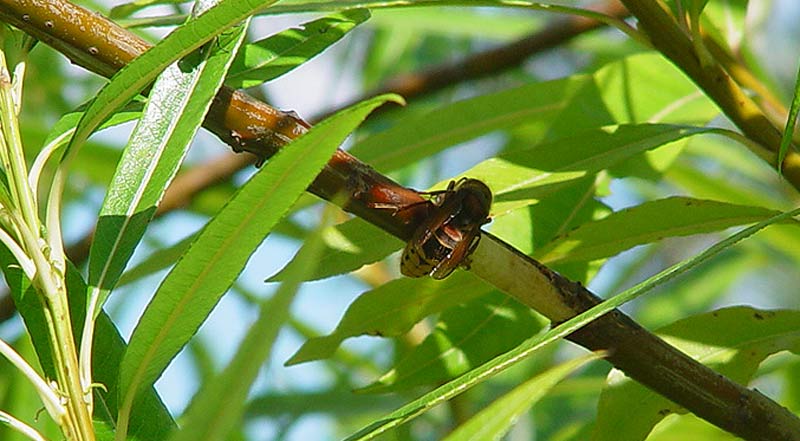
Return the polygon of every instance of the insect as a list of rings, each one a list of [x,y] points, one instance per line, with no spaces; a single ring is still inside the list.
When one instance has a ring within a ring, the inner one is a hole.
[[[480,227],[489,221],[489,211],[492,200],[491,190],[482,182],[476,179],[463,178],[458,181],[451,181],[446,190],[428,193],[433,195],[431,201],[433,205],[430,214],[416,230],[404,250],[401,259],[401,273],[409,277],[420,277],[429,275],[435,279],[443,279],[453,272],[459,265],[468,265],[467,257],[477,246],[480,236]]]

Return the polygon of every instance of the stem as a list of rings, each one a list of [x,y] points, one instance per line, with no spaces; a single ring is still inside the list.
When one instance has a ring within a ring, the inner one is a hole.
[[[8,162],[6,170],[8,174],[8,182],[12,196],[21,212],[25,223],[38,231],[40,226],[35,199],[28,184],[27,177],[27,167],[18,126],[15,122],[16,118],[9,117],[0,119],[0,125],[6,145],[6,155]],[[2,91],[0,95],[0,114],[11,116],[16,116],[18,111],[14,98],[13,88],[4,53],[0,50],[0,87]]]
[[[29,183],[28,172],[17,119],[18,110],[4,52],[0,51],[0,126],[2,130],[3,164],[8,174],[8,184],[13,206],[5,208],[14,221],[17,237],[15,242],[6,231],[2,240],[8,243],[17,242],[21,247],[10,247],[17,257],[43,301],[43,309],[51,342],[58,392],[57,402],[63,400],[64,413],[57,421],[68,440],[94,441],[93,424],[91,418],[91,402],[86,402],[80,380],[77,357],[68,305],[64,273],[66,266],[62,251],[54,257],[43,235],[35,196]],[[56,229],[56,250],[62,250],[60,227]],[[45,404],[50,411],[52,397],[46,397]],[[32,275],[29,262],[33,263],[34,271]],[[23,250],[25,256],[17,255]],[[58,212],[58,204],[54,209]]]
[[[37,392],[53,420],[60,424],[61,421],[65,414],[65,409],[61,406],[59,397],[47,383],[13,348],[0,338],[0,354],[10,361],[23,375],[23,376],[29,380]]]
[[[84,392],[81,384],[77,358],[78,354],[75,346],[63,273],[53,266],[39,245],[39,238],[26,229],[20,228],[21,238],[37,269],[36,276],[32,279],[32,283],[44,300],[44,311],[51,341],[59,393],[63,394],[66,411],[66,423],[61,426],[67,438],[82,441],[94,441],[93,423],[91,417],[91,403],[85,403]]]

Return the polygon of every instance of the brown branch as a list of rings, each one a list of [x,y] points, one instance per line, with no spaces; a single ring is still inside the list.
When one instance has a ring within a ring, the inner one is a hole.
[[[592,350],[609,349],[609,361],[635,379],[718,426],[747,439],[800,439],[800,420],[774,402],[731,381],[690,358],[640,327],[622,313],[615,310],[568,337]],[[76,62],[98,73],[109,75],[147,47],[140,40],[103,18],[61,0],[0,0],[0,17],[56,48]],[[579,284],[572,283],[489,234],[474,255],[473,272],[527,305],[541,312],[557,323],[575,315],[598,303],[599,299]],[[342,207],[406,241],[427,212],[427,205],[420,204],[421,209],[403,211],[403,216],[393,216],[386,210],[373,209],[371,203],[409,202],[422,200],[417,193],[398,185],[346,153],[339,151],[310,187],[310,191],[330,201],[345,201]],[[238,92],[223,89],[215,101],[204,125],[237,151],[249,151],[267,159],[276,149],[304,131],[307,125],[298,119]],[[512,267],[516,276],[513,283],[497,275],[507,273]],[[506,255],[502,268],[492,258]]]

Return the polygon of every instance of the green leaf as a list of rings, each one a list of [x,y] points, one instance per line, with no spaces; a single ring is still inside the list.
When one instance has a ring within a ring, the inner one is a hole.
[[[659,335],[663,336],[667,342],[733,380],[745,384],[751,380],[761,362],[770,355],[787,350],[797,353],[800,349],[800,312],[788,310],[774,310],[766,311],[738,305],[683,319],[659,330]],[[644,439],[656,423],[672,412],[685,412],[681,408],[624,376],[620,371],[614,370],[609,374],[608,385],[601,395],[594,439],[599,441],[624,439],[629,440]]]
[[[547,17],[535,14],[522,14],[506,13],[488,14],[479,9],[465,8],[439,7],[431,6],[423,8],[397,9],[389,10],[375,9],[369,23],[369,27],[392,32],[401,30],[416,35],[423,36],[440,35],[449,37],[491,39],[498,42],[521,38],[533,32],[542,25]]]
[[[681,318],[707,311],[725,300],[724,296],[751,277],[769,270],[769,262],[756,253],[733,250],[716,257],[713,265],[705,265],[684,276],[680,283],[671,284],[660,290],[645,302],[637,305],[636,316],[637,322],[649,329],[663,326]],[[759,239],[778,228],[774,227],[760,234]]]
[[[321,229],[314,232],[306,243],[309,251],[307,265],[303,267],[298,266],[287,275],[287,279],[270,299],[261,304],[259,315],[245,337],[233,359],[222,373],[212,381],[206,382],[207,386],[194,398],[183,418],[182,429],[171,437],[170,441],[216,440],[230,439],[231,430],[240,425],[240,420],[245,408],[249,390],[261,368],[267,361],[280,329],[289,318],[289,309],[301,282],[307,278],[307,273],[313,270],[317,256],[322,248]],[[219,403],[228,403],[222,407]]]
[[[196,18],[177,28],[154,46],[125,66],[112,77],[111,82],[101,89],[84,114],[76,130],[64,155],[64,159],[69,159],[72,155],[73,146],[80,146],[99,125],[138,94],[172,63],[188,55],[211,40],[239,23],[255,12],[269,5],[271,1],[247,0],[221,0],[218,4],[210,8]]]
[[[537,259],[548,265],[559,262],[590,261],[612,256],[639,245],[656,242],[668,237],[682,236],[719,231],[734,226],[757,222],[778,214],[779,212],[761,207],[730,204],[722,202],[681,197],[671,197],[664,199],[656,200],[615,212],[602,219],[586,223],[567,233],[561,235],[535,253]]]
[[[404,246],[403,242],[371,224],[359,218],[355,218],[335,226],[329,227],[324,231],[325,247],[318,258],[319,260],[314,271],[307,274],[310,280],[316,280],[357,270],[366,264],[376,262]],[[278,273],[271,277],[268,281],[278,281],[283,279],[285,273],[292,270],[294,266],[307,266],[306,245],[303,245],[293,259]]]
[[[104,426],[111,432],[117,425],[117,415],[119,403],[119,374],[126,348],[126,344],[118,329],[105,313],[101,313],[96,322],[96,336],[94,344],[94,362],[92,368],[92,378],[95,383],[102,384],[102,388],[94,388],[95,406],[94,418],[96,427]],[[141,396],[137,405],[132,414],[128,432],[128,440],[149,441],[165,440],[177,428],[169,411],[164,404],[152,384]]]
[[[118,282],[118,286],[123,286],[127,284],[132,283],[142,278],[164,269],[174,264],[197,238],[197,233],[194,233],[171,246],[155,251],[145,259],[132,268],[123,273]]]
[[[748,6],[749,0],[730,0],[723,2],[709,2],[705,0],[701,0],[702,6],[702,14],[700,18],[704,33],[716,40],[724,47],[734,48],[738,51],[749,51],[749,43],[743,39],[744,33],[754,28],[752,21],[753,15],[751,10],[748,14]],[[749,59],[747,55],[739,54],[745,59]]]
[[[317,125],[310,131],[281,151],[244,186],[218,215],[214,217],[202,231],[195,242],[164,280],[142,316],[130,340],[130,345],[120,370],[120,380],[123,399],[122,413],[129,411],[138,390],[150,386],[163,371],[171,360],[193,335],[241,271],[254,250],[310,183],[338,146],[369,112],[389,100],[401,101],[399,97],[389,95],[372,99],[345,110]]]
[[[419,321],[430,314],[435,313],[489,292],[491,287],[462,270],[441,281],[425,278],[414,279],[408,278],[396,279],[363,294],[351,304],[334,331],[329,335],[309,339],[301,347],[285,364],[289,365],[329,358],[346,338],[362,335],[370,335],[388,337],[401,335],[409,330]]]
[[[619,61],[605,65],[593,75],[597,86],[602,91],[604,104],[619,124],[628,123],[663,123],[703,125],[719,114],[718,108],[677,68],[659,53],[651,52],[627,57]]]
[[[582,131],[570,137],[553,140],[515,151],[484,161],[462,174],[488,183],[495,196],[491,212],[495,215],[536,203],[542,198],[554,193],[577,180],[587,177],[640,153],[693,135],[716,132],[714,129],[686,126],[651,124],[614,126]]]
[[[335,43],[356,26],[369,18],[369,12],[363,8],[335,14],[303,24],[298,28],[290,28],[267,38],[244,46],[236,57],[225,83],[232,88],[246,88],[253,87],[276,78],[303,64]]]
[[[546,321],[528,307],[522,305],[510,297],[497,291],[468,303],[455,306],[444,311],[433,332],[387,373],[374,383],[360,390],[361,392],[384,393],[422,385],[440,384],[466,372],[513,348],[546,325]]]
[[[245,36],[246,24],[234,29],[225,41],[195,53],[183,60],[168,67],[159,77],[152,89],[149,100],[124,152],[102,206],[90,252],[89,264],[90,308],[96,315],[130,259],[168,186],[172,180],[206,114],[239,45]]]
[[[494,218],[491,227],[491,233],[528,255],[549,243],[555,237],[594,219],[607,216],[612,211],[599,200],[598,186],[602,185],[595,177],[591,176],[582,180],[578,180],[555,193],[545,196],[535,205],[524,207]],[[591,279],[589,272],[597,265],[589,265],[583,262],[553,265],[551,269],[555,270],[571,280],[586,283]]]
[[[537,83],[461,101],[428,113],[405,118],[391,128],[356,143],[349,152],[380,171],[393,170],[415,162],[445,148],[497,130],[506,129],[534,121],[553,121],[575,100],[590,92],[593,86],[590,77],[576,76],[568,79]]]
[[[558,365],[518,386],[471,418],[445,438],[445,441],[490,440],[499,440],[511,429],[520,417],[542,398],[559,382],[569,375],[589,362],[600,358],[601,354],[589,354]]]
[[[44,145],[46,146],[61,139],[65,143],[63,139],[70,135],[83,117],[85,109],[91,102],[80,105],[78,109],[63,115],[51,128],[45,140]],[[144,99],[140,97],[135,97],[132,101],[128,103],[106,120],[98,129],[99,130],[118,125],[135,119],[140,116],[145,103]]]

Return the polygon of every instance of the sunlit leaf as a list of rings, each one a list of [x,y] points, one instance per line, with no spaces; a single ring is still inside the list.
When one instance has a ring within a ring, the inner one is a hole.
[[[369,11],[361,9],[357,9],[333,15],[302,24],[299,28],[291,28],[259,41],[243,46],[235,60],[225,83],[231,88],[246,88],[253,87],[276,78],[294,69],[328,48],[356,26],[369,18]]]

